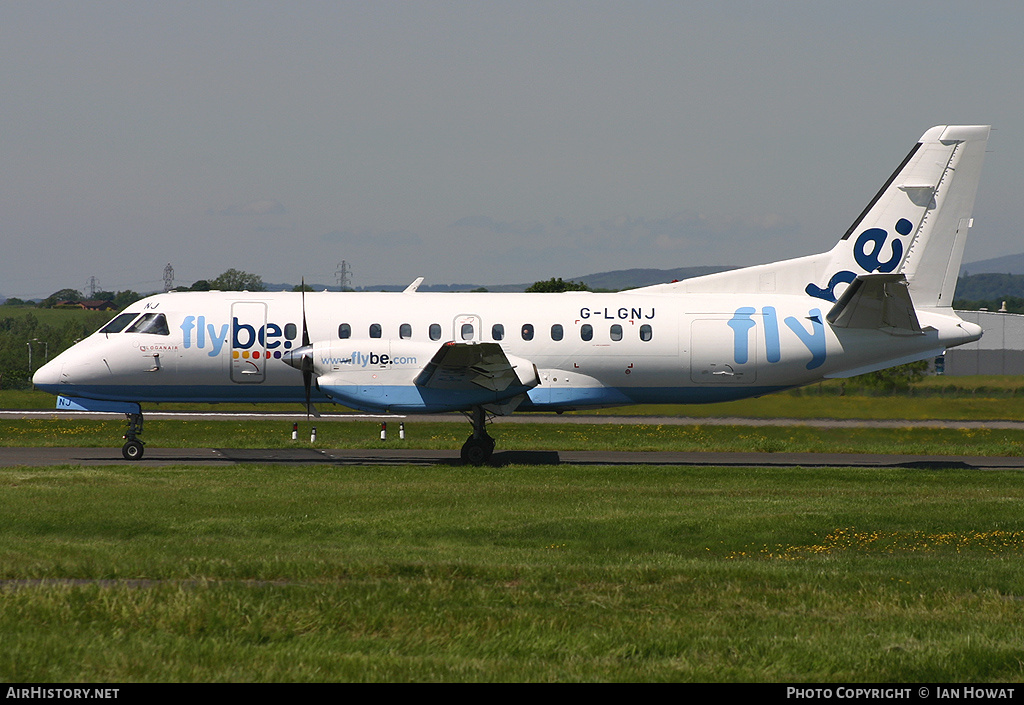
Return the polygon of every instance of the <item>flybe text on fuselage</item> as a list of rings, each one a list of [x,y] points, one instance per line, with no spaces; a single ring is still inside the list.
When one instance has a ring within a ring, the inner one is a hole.
[[[809,310],[805,319],[810,325],[809,331],[800,320],[793,316],[787,316],[784,320],[785,324],[813,356],[806,366],[809,371],[823,365],[826,359],[827,343],[825,329],[820,308],[814,308]],[[739,364],[747,364],[749,357],[749,338],[751,330],[756,328],[757,322],[753,319],[757,309],[752,306],[743,306],[736,309],[728,324],[734,334],[734,361]],[[761,311],[765,353],[765,359],[770,363],[778,363],[782,358],[779,318],[775,306],[762,306]]]
[[[281,358],[283,350],[291,350],[298,335],[298,327],[293,323],[282,325],[270,322],[259,326],[240,322],[237,317],[232,317],[232,324],[217,324],[206,320],[205,316],[187,315],[180,326],[182,332],[184,348],[209,349],[208,356],[215,357],[221,353],[230,336],[232,350],[249,350],[255,347],[267,350],[267,357]]]

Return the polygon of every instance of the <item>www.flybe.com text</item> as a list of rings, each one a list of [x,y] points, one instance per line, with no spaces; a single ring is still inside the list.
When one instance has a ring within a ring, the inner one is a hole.
[[[417,358],[413,356],[392,356],[386,353],[377,354],[373,352],[365,353],[355,351],[348,357],[321,357],[321,363],[325,366],[349,365],[359,367],[397,365],[417,365]]]

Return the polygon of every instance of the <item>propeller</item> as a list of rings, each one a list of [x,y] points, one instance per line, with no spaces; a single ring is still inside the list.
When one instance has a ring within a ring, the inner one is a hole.
[[[311,401],[311,390],[313,370],[313,353],[308,330],[305,305],[305,285],[303,276],[301,285],[302,317],[302,328],[301,347],[287,352],[282,357],[282,361],[302,372],[306,408],[308,420],[312,408]]]
[[[308,421],[311,408],[311,389],[313,366],[313,358],[307,324],[305,302],[305,290],[304,277],[301,277],[302,334],[302,347],[300,348],[303,352],[301,360],[301,366],[305,396],[305,403]]]

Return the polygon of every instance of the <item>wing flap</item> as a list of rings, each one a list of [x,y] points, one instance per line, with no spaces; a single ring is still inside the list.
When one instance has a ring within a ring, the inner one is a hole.
[[[534,365],[525,360],[507,356],[498,343],[459,343],[451,342],[443,345],[415,378],[414,385],[430,389],[457,390],[484,389],[498,394],[514,386],[519,394],[523,387],[531,388],[539,384],[539,376]]]

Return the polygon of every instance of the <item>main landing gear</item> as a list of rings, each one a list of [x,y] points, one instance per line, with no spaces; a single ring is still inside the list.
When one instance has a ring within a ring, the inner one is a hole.
[[[495,441],[486,431],[485,427],[487,422],[485,411],[482,407],[476,406],[467,414],[473,426],[473,432],[462,446],[461,453],[461,459],[465,464],[481,465],[489,461],[494,451]]]
[[[125,413],[129,426],[127,432],[123,437],[126,441],[122,448],[122,454],[125,459],[134,461],[141,459],[144,453],[144,443],[136,437],[143,432],[143,417],[142,413]]]

